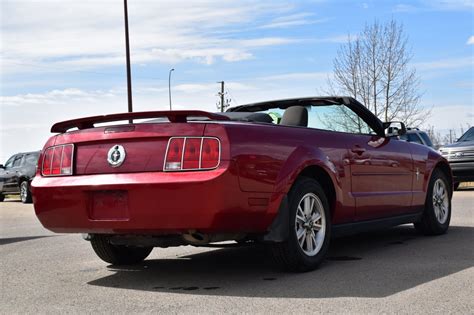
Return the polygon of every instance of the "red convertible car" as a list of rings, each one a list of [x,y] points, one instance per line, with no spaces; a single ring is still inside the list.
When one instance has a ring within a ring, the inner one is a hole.
[[[315,97],[264,102],[235,107],[218,114],[200,111],[166,111],[127,113],[84,118],[56,123],[51,130],[55,134],[45,144],[32,186],[35,211],[42,224],[51,231],[63,233],[83,233],[101,259],[112,264],[133,264],[144,260],[154,247],[189,245],[201,246],[215,242],[234,240],[238,243],[266,242],[277,261],[290,270],[303,271],[314,269],[323,260],[332,237],[364,230],[414,223],[415,228],[425,234],[442,234],[447,231],[451,217],[452,177],[449,163],[439,154],[428,147],[400,140],[398,136],[406,132],[403,123],[396,129],[389,123],[383,123],[358,101],[349,97]]]

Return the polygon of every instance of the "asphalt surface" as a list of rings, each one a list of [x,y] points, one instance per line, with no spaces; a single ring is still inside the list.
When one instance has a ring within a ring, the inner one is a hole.
[[[0,265],[1,284],[0,313],[134,313],[349,313],[353,314],[406,313],[443,313],[474,314],[474,189],[456,192],[453,199],[453,212],[449,234],[436,237],[419,236],[410,225],[335,240],[331,246],[328,260],[316,271],[302,274],[285,273],[274,268],[263,249],[258,247],[215,249],[187,247],[154,250],[145,262],[134,267],[115,268],[104,263],[95,256],[89,244],[78,235],[53,234],[42,227],[35,217],[32,205],[24,205],[17,201],[0,202]]]

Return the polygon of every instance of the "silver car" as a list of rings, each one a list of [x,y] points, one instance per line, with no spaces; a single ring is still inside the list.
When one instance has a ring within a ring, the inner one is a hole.
[[[455,143],[441,147],[439,150],[442,155],[449,161],[454,177],[454,188],[457,189],[460,183],[463,182],[474,181],[474,127],[472,127],[462,135]]]

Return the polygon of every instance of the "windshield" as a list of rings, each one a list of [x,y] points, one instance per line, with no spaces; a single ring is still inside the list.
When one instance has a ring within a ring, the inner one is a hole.
[[[359,134],[367,134],[374,135],[377,133],[353,111],[344,105],[340,104],[336,105],[332,104],[327,105],[305,106],[308,112],[308,123],[307,127],[312,128],[330,131]],[[284,109],[274,108],[261,112],[269,114],[275,124],[279,124],[282,117],[285,111]]]
[[[428,135],[424,132],[421,132],[419,133],[422,138],[427,146],[432,147],[433,147],[433,144],[431,140]]]
[[[464,135],[459,138],[458,142],[470,141],[474,141],[474,127],[471,127]]]

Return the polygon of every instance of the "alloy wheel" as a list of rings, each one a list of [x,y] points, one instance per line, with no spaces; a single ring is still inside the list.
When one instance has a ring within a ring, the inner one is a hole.
[[[298,205],[295,221],[295,229],[297,240],[302,251],[308,256],[315,256],[320,250],[324,242],[326,229],[326,219],[323,205],[319,197],[312,193],[306,193],[301,199]]]
[[[440,224],[444,224],[448,218],[449,210],[449,198],[445,183],[442,179],[438,178],[434,183],[432,197],[433,207],[436,218]]]

